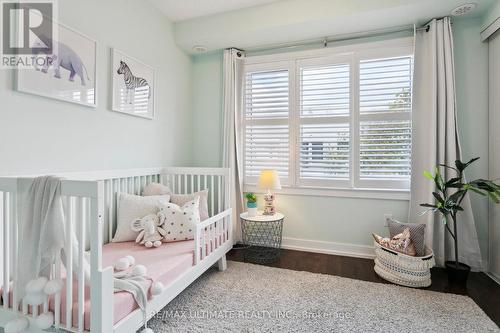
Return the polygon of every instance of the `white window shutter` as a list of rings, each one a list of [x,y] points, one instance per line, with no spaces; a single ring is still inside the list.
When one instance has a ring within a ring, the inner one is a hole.
[[[307,124],[301,125],[300,138],[300,179],[335,180],[348,180],[350,175],[349,159],[350,151],[349,122],[342,124]]]
[[[289,77],[288,70],[272,70],[274,71],[252,72],[246,74],[246,100],[245,115],[246,119],[261,119],[288,118],[289,114]]]
[[[410,121],[406,120],[400,121],[373,121],[361,122],[360,127],[360,179],[391,179],[395,180],[400,179],[409,179],[411,172],[411,126]]]
[[[411,174],[411,117],[413,58],[410,54],[409,56],[371,59],[361,60],[359,66],[359,144],[359,177],[357,184],[368,187],[404,188],[408,186]]]
[[[336,64],[332,65],[325,65],[304,67],[300,69],[300,111],[301,117],[347,116],[350,114],[350,71],[349,64]]]
[[[262,169],[275,169],[282,178],[288,178],[289,158],[289,131],[287,125],[248,125],[245,131],[245,169],[246,177],[253,178],[258,177]]]
[[[244,137],[244,165],[245,181],[249,183],[256,183],[261,170],[266,169],[275,169],[284,184],[288,184],[290,158],[289,160],[290,148],[289,117],[290,102],[289,97],[289,69],[276,68],[267,70],[249,70],[246,74],[245,92]]]
[[[372,44],[352,46],[352,52],[334,53],[329,54],[324,50],[305,56],[301,53],[285,55],[256,57],[256,59],[246,58],[244,99],[245,111],[243,118],[244,177],[246,184],[255,184],[262,169],[277,169],[284,187],[333,188],[345,188],[408,189],[411,175],[411,122],[413,66],[412,44],[408,40],[387,43],[390,47],[376,47]]]
[[[360,61],[360,77],[359,81],[360,91],[360,114],[396,113],[403,112],[411,112],[411,106],[412,68],[412,56],[367,60]]]
[[[299,63],[300,111],[299,147],[298,160],[299,184],[313,186],[346,186],[350,178],[350,126],[349,122],[351,93],[350,80],[350,65],[346,63],[333,63],[327,60],[329,63],[312,64],[307,61],[303,64]]]

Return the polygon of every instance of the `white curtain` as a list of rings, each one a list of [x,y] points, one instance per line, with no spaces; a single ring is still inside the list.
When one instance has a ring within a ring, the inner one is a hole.
[[[224,81],[223,84],[223,166],[231,169],[231,207],[233,207],[233,237],[235,243],[241,240],[241,229],[239,215],[243,210],[243,179],[241,163],[241,147],[240,143],[242,135],[241,130],[241,122],[243,103],[242,99],[243,87],[243,79],[244,55],[242,51],[232,48],[224,51],[223,72]]]
[[[415,44],[415,57],[413,99],[413,128],[411,198],[410,203],[409,220],[415,222],[426,223],[426,244],[433,249],[438,265],[443,266],[445,260],[454,260],[453,241],[451,237],[446,231],[440,215],[429,213],[421,215],[426,210],[418,205],[422,203],[434,203],[432,192],[436,190],[434,184],[422,175],[425,170],[433,172],[435,166],[441,164],[454,165],[455,159],[462,159],[457,125],[453,40],[450,18],[438,19],[430,21],[428,30],[417,32]],[[458,214],[458,238],[459,258],[460,262],[466,263],[476,270],[482,270],[481,257],[473,215],[469,196],[461,203],[465,211]],[[453,177],[449,170],[443,171],[445,179]],[[476,156],[468,156],[467,159]]]

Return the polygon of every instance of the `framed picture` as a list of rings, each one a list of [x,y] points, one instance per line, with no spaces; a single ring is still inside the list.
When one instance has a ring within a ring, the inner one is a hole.
[[[58,30],[56,34],[57,38],[48,38],[44,43],[53,45],[50,54],[38,54],[46,59],[43,66],[38,66],[28,69],[17,69],[15,86],[18,91],[56,99],[91,107],[97,107],[96,61],[97,57],[97,45],[96,41],[58,22],[55,26]]]
[[[149,119],[154,119],[154,107],[155,69],[134,58],[128,56],[116,49],[112,49],[111,73],[112,77],[112,110],[132,115]]]

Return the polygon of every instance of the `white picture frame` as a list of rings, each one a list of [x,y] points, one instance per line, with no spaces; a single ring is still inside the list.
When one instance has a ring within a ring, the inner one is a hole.
[[[32,68],[27,69],[19,68],[15,70],[15,81],[14,86],[17,91],[30,94],[77,104],[84,106],[95,108],[97,107],[97,57],[98,47],[97,42],[93,39],[64,24],[58,22],[54,25],[59,29],[55,35],[58,43],[57,54],[60,56],[48,55],[54,59],[50,67]],[[81,63],[84,66],[76,66],[77,72],[67,69],[69,62]],[[57,58],[61,59],[61,62],[57,62]],[[59,71],[57,74],[57,67]]]
[[[111,80],[112,84],[111,91],[111,109],[114,111],[152,120],[155,116],[155,97],[156,69],[143,62],[127,55],[123,52],[115,48],[111,48]]]

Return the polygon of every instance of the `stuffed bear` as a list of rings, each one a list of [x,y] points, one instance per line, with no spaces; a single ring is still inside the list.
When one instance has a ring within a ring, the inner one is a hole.
[[[163,237],[166,235],[166,231],[163,228],[163,222],[157,214],[149,214],[142,218],[133,220],[131,223],[131,229],[135,232],[140,232],[136,239],[136,243],[143,244],[148,248],[157,247],[161,246]]]

